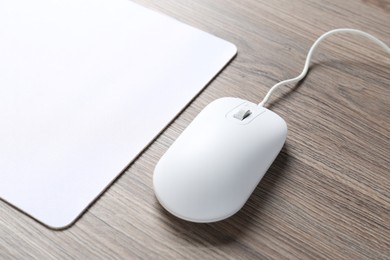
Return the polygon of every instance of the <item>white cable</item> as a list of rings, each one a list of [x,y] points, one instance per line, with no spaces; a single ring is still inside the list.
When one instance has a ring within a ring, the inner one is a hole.
[[[281,86],[286,84],[298,82],[306,76],[309,66],[312,55],[315,49],[319,44],[323,40],[332,35],[338,33],[351,33],[366,37],[373,42],[384,48],[384,50],[390,54],[390,48],[383,42],[377,38],[368,33],[359,30],[353,29],[343,28],[335,29],[327,32],[320,36],[314,43],[311,47],[306,58],[303,70],[300,75],[294,78],[288,79],[280,82],[274,85],[268,92],[264,98],[259,104],[259,106],[264,106],[264,105],[275,90]]]

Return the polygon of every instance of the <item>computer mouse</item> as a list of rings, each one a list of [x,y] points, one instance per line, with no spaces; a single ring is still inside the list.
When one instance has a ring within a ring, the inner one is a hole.
[[[287,134],[287,125],[283,119],[275,113],[261,106],[242,99],[226,97],[214,101],[205,107],[199,114],[188,126],[160,159],[155,168],[153,176],[153,184],[156,197],[162,206],[168,211],[179,218],[194,222],[205,223],[219,221],[231,216],[241,209],[252,193],[284,145]]]

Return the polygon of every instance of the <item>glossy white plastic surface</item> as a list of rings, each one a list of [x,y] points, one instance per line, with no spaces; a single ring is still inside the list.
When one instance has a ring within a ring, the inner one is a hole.
[[[270,166],[280,151],[286,139],[287,131],[287,125],[281,117],[267,109],[237,98],[223,98],[210,103],[193,121],[183,132],[162,157],[155,168],[153,180],[155,193],[160,203],[170,212],[180,218],[195,222],[212,222],[224,219],[234,214],[243,206]],[[241,121],[232,116],[243,108],[251,110],[251,115]]]

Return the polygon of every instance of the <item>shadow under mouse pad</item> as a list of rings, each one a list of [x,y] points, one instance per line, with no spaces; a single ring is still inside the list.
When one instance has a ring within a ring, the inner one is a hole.
[[[71,224],[86,208],[207,83],[217,74],[236,53],[235,45],[125,0],[76,0],[62,1],[40,0],[6,0],[0,2],[0,127],[0,198],[18,208],[42,223],[53,228],[62,228]]]

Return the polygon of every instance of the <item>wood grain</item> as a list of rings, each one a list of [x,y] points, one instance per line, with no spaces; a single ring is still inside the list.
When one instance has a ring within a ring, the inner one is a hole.
[[[259,102],[271,86],[280,80],[295,76],[301,71],[308,48],[318,36],[332,28],[350,27],[370,32],[390,45],[390,1],[372,0],[317,1],[301,0],[242,1],[226,0],[205,1],[136,0],[141,4],[235,43],[238,47],[238,56],[142,154],[129,168],[72,227],[61,231],[50,230],[6,204],[0,201],[0,259],[123,258],[143,258],[252,259],[256,258],[293,259],[390,259],[390,56],[373,44],[359,37],[347,35],[333,36],[318,48],[309,74],[302,83],[282,89],[272,97],[269,107],[287,121],[289,129],[286,145],[243,209],[230,219],[212,224],[195,224],[179,220],[163,210],[156,200],[152,188],[152,173],[157,161],[180,133],[204,106],[218,97],[233,96]]]

